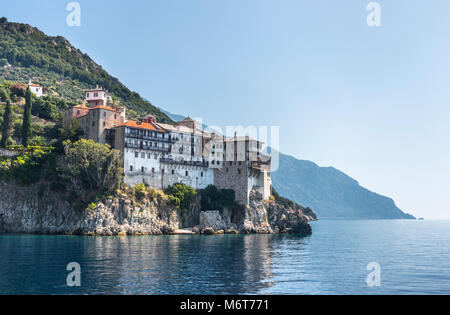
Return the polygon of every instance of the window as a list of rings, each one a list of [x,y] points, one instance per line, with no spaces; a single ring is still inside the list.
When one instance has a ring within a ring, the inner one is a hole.
[[[144,173],[145,168],[143,167],[141,167],[142,174],[143,173]]]
[[[239,168],[238,170],[238,174],[241,174],[241,170]]]
[[[229,170],[227,167],[226,170],[227,174]]]
[[[103,115],[105,118],[106,116],[106,112],[104,110]]]
[[[141,158],[145,159],[143,158],[145,158],[145,153],[141,153]]]
[[[135,152],[135,158],[138,158],[139,154],[138,152]]]
[[[173,176],[174,174],[174,170],[172,168],[171,172]]]
[[[232,162],[230,160],[229,165],[232,166]]]
[[[185,172],[186,176],[188,176],[188,171]]]
[[[155,168],[152,168],[152,173],[155,173]]]
[[[149,152],[147,155],[148,160],[149,159],[151,158],[151,154]]]
[[[106,122],[104,120],[103,124],[104,128],[106,126]]]
[[[90,94],[91,93],[87,93],[87,98],[89,98]]]
[[[203,177],[203,172],[201,172],[201,177]]]
[[[131,165],[130,165],[130,172],[134,171],[133,170],[133,166]]]
[[[98,93],[94,93],[94,97],[98,97]]]

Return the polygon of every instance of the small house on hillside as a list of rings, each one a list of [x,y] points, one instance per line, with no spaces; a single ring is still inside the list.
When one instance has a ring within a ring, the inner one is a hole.
[[[42,97],[44,94],[44,89],[43,87],[36,84],[32,83],[31,78],[27,86],[31,89],[29,90],[37,96],[35,97]]]

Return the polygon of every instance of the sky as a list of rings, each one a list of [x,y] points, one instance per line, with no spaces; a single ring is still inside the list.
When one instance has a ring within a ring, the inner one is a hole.
[[[391,197],[403,211],[428,219],[450,219],[450,4],[449,0],[377,1],[381,9],[381,27],[370,27],[367,22],[369,0],[336,1],[332,0],[179,0],[149,1],[79,0],[81,11],[81,26],[69,27],[66,21],[68,0],[0,0],[0,14],[10,21],[26,23],[37,27],[49,35],[62,35],[129,87],[158,106],[173,113],[200,117],[209,125],[279,126],[281,152],[325,166],[333,166],[359,181],[361,185],[375,192]]]

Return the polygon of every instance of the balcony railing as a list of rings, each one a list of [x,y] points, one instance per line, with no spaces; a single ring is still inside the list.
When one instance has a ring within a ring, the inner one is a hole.
[[[161,172],[158,171],[157,173],[156,171],[154,172],[145,170],[143,173],[141,170],[135,170],[131,171],[129,170],[125,172],[126,176],[141,176],[154,177],[156,178],[161,175]]]
[[[169,158],[161,158],[160,161],[162,163],[176,165],[196,166],[201,167],[208,167],[209,163],[206,161],[187,161],[183,160],[183,161],[176,160]]]
[[[145,136],[140,134],[130,133],[125,133],[125,137],[128,138],[145,140],[154,141],[168,142],[170,141],[166,138],[149,136]]]
[[[142,144],[138,145],[138,144],[129,143],[125,143],[125,147],[127,148],[145,150],[155,151],[164,152],[169,152],[170,150],[170,148],[166,148],[150,146],[146,146]]]

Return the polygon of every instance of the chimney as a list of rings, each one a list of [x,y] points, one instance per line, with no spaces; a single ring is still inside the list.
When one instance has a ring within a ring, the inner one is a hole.
[[[153,124],[156,123],[156,118],[152,115],[147,115],[145,119],[144,118],[144,122]]]

